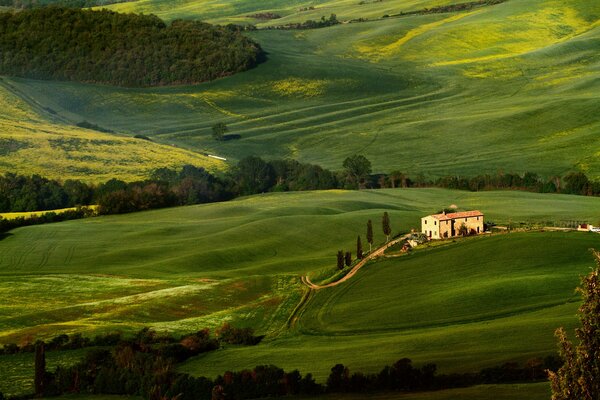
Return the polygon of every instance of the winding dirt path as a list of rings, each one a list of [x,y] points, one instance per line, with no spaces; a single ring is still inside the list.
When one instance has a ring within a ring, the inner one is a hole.
[[[311,289],[318,290],[330,287],[336,286],[350,279],[364,266],[370,261],[374,259],[382,256],[386,250],[392,246],[409,238],[411,234],[407,234],[402,236],[387,243],[369,254],[357,264],[353,267],[351,271],[339,280],[325,285],[319,285],[312,283],[308,275],[302,276],[302,282]]]

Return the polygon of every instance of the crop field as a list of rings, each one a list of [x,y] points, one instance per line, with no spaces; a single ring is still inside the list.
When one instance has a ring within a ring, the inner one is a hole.
[[[228,158],[230,163],[250,154],[268,157],[289,157],[339,170],[345,157],[359,152],[371,160],[377,173],[399,169],[414,176],[421,173],[426,176],[533,171],[547,177],[579,170],[594,178],[600,177],[600,123],[597,118],[600,65],[600,56],[597,51],[600,39],[600,3],[583,0],[512,0],[505,3],[454,13],[406,16],[304,31],[261,31],[249,33],[269,53],[269,60],[254,70],[198,86],[151,89],[129,89],[68,83],[4,79],[17,89],[69,121],[85,120],[127,135],[143,134],[158,142]],[[190,1],[168,2],[145,0],[114,5],[117,10],[175,13],[162,17],[194,16],[194,10],[212,18],[237,18],[251,12],[278,11],[279,3],[290,12],[304,6],[305,2]],[[437,5],[445,2],[387,1],[358,5],[354,2],[332,1],[320,4],[314,12],[326,15],[331,11],[360,13],[364,10],[397,7],[397,11]],[[239,139],[220,142],[212,140],[211,125],[224,121]]]
[[[82,119],[75,119],[71,122],[55,113],[51,108],[42,106],[34,100],[25,96],[0,77],[0,174],[9,172],[27,175],[36,174],[46,177],[65,180],[71,178],[80,179],[90,182],[103,182],[113,178],[117,178],[129,181],[145,178],[151,170],[160,167],[179,167],[186,164],[201,166],[213,171],[225,169],[224,163],[193,152],[132,137],[100,132],[73,126]]]
[[[251,23],[261,27],[314,20],[319,20],[322,16],[337,15],[340,20],[349,20],[361,18],[380,19],[383,15],[423,9],[429,7],[460,3],[456,0],[398,0],[378,1],[368,0],[361,2],[350,0],[264,0],[259,3],[240,0],[178,0],[175,4],[161,0],[134,0],[123,3],[99,7],[121,12],[136,12],[153,13],[164,19],[171,20],[179,18],[188,19],[199,19],[214,23],[237,23],[242,24]],[[282,17],[275,19],[260,19],[256,14],[271,12]]]
[[[597,222],[598,199],[580,196],[546,195],[518,192],[465,192],[436,189],[394,189],[362,192],[331,191],[258,195],[227,202],[73,221],[15,229],[0,241],[0,343],[16,343],[79,331],[87,335],[118,330],[126,333],[147,326],[176,333],[190,332],[205,327],[213,328],[227,321],[239,326],[250,326],[268,337],[256,347],[233,347],[189,361],[182,370],[205,375],[267,363],[314,373],[321,381],[335,363],[342,362],[356,370],[373,371],[406,355],[418,362],[437,362],[442,371],[472,370],[510,360],[524,360],[554,351],[553,330],[560,325],[573,326],[577,300],[574,290],[580,276],[594,263],[587,249],[600,246],[600,235],[556,232],[518,233],[470,239],[415,252],[410,256],[383,260],[369,265],[347,283],[315,294],[291,330],[287,321],[306,290],[300,282],[300,274],[333,271],[337,249],[353,249],[357,234],[363,235],[367,219],[374,220],[376,245],[386,240],[379,227],[382,211],[389,211],[394,232],[401,233],[419,226],[420,217],[453,203],[461,207],[481,209],[490,221],[546,225],[567,219]],[[523,337],[535,338],[523,345]]]

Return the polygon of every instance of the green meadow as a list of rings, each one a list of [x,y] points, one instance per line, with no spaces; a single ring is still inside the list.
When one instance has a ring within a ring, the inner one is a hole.
[[[249,33],[269,53],[269,60],[254,70],[198,86],[151,89],[129,89],[69,83],[6,79],[17,91],[51,110],[66,121],[86,120],[125,135],[143,134],[160,143],[228,158],[230,163],[250,154],[268,157],[288,157],[338,170],[346,156],[360,152],[372,160],[376,173],[396,169],[415,175],[438,176],[446,174],[473,175],[483,173],[534,171],[547,177],[580,169],[595,179],[600,176],[600,126],[596,117],[600,58],[596,50],[600,39],[600,4],[584,0],[519,0],[457,13],[407,16],[305,31],[261,31]],[[150,0],[113,5],[115,9],[156,13],[170,19],[179,15],[161,15],[160,10],[194,16],[193,10],[208,16],[215,9],[215,18],[231,18],[253,11],[246,8],[259,6],[254,2],[166,2]],[[437,5],[445,2],[384,2],[361,5],[339,1],[338,6],[350,10],[384,7],[411,8]],[[241,139],[217,142],[212,139],[211,125],[222,121]],[[290,11],[303,6],[304,2],[283,2]],[[276,10],[276,2],[261,4],[261,11]],[[332,10],[323,5],[318,11],[326,14]],[[11,159],[21,157],[18,150]]]
[[[394,234],[420,227],[420,217],[454,203],[466,209],[481,208],[489,221],[542,226],[572,219],[597,223],[598,198],[505,191],[476,193],[435,189],[393,189],[367,191],[336,191],[265,194],[219,203],[73,221],[14,229],[0,241],[0,343],[20,343],[63,333],[131,332],[146,326],[174,333],[192,332],[204,327],[214,328],[226,321],[238,326],[250,326],[266,338],[255,347],[231,347],[189,360],[181,369],[192,374],[215,376],[229,369],[249,368],[259,364],[275,364],[286,369],[298,368],[323,380],[332,366],[340,361],[354,370],[372,372],[402,357],[411,357],[416,363],[436,362],[442,372],[471,371],[513,360],[522,361],[554,352],[553,330],[559,326],[574,327],[578,298],[574,291],[580,277],[594,264],[587,249],[600,246],[600,235],[570,232],[518,232],[466,239],[416,251],[409,256],[387,258],[368,265],[347,283],[315,293],[307,305],[299,310],[297,323],[290,325],[288,320],[306,290],[300,282],[300,275],[333,272],[337,249],[353,250],[358,233],[364,236],[366,220],[374,220],[376,244],[386,241],[379,224],[383,210],[390,213]]]

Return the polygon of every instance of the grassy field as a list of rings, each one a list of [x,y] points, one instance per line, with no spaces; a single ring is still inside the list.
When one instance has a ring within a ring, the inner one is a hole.
[[[343,25],[307,31],[260,31],[251,34],[270,53],[268,62],[251,71],[199,86],[135,90],[98,86],[10,79],[10,84],[67,120],[78,121],[83,119],[128,135],[144,134],[159,142],[226,157],[232,162],[251,153],[267,157],[289,157],[339,170],[346,156],[362,152],[373,162],[375,172],[400,169],[413,175],[475,174],[486,172],[531,170],[548,177],[580,169],[595,178],[600,178],[600,123],[596,117],[600,64],[597,48],[600,38],[600,3],[583,0],[519,0],[459,13],[414,16]],[[233,20],[246,13],[284,8],[292,13],[307,2],[177,1],[144,0],[112,6],[127,11],[155,12],[167,18],[202,15]],[[401,9],[435,5],[445,2],[387,1],[361,5],[344,0],[319,3],[317,13],[337,12],[341,17],[375,8],[374,16],[384,12],[385,7]],[[220,121],[227,123],[232,134],[240,135],[242,139],[216,143],[211,136],[211,125]]]
[[[359,18],[378,19],[384,15],[416,10],[443,5],[461,3],[457,0],[391,0],[383,2],[371,1],[364,1],[362,5],[355,1],[343,0],[264,0],[259,3],[240,0],[180,0],[174,5],[163,0],[136,0],[100,8],[107,8],[121,12],[136,12],[153,13],[164,19],[171,20],[179,18],[188,19],[200,19],[214,23],[235,23],[242,24],[251,23],[261,27],[313,20],[318,20],[323,16],[336,14],[341,21],[345,21]],[[282,18],[271,20],[256,18],[256,14],[270,12],[280,15]]]
[[[390,212],[394,232],[405,232],[419,224],[420,217],[453,203],[461,207],[481,209],[490,220],[546,224],[567,219],[597,222],[598,198],[513,192],[465,192],[436,189],[400,189],[353,192],[338,191],[268,194],[219,203],[73,221],[16,229],[0,241],[0,343],[21,342],[75,332],[90,334],[119,330],[127,333],[145,326],[182,333],[229,322],[254,328],[268,337],[257,347],[228,348],[190,361],[183,369],[192,373],[215,375],[224,371],[268,363],[315,373],[322,380],[332,365],[340,361],[355,369],[373,371],[406,355],[418,362],[436,361],[443,371],[470,370],[515,359],[522,360],[554,351],[553,329],[561,325],[573,326],[577,304],[573,289],[593,262],[586,249],[600,246],[600,235],[580,233],[519,233],[466,240],[369,265],[347,284],[316,294],[292,331],[286,322],[304,292],[299,275],[333,268],[337,249],[353,249],[357,234],[363,235],[367,219],[374,220],[376,244],[385,241],[379,223],[383,211]],[[523,337],[535,338],[523,345]],[[377,312],[378,303],[387,304]]]
[[[333,364],[342,363],[354,371],[375,372],[401,358],[408,357],[418,363],[435,362],[443,372],[472,371],[510,361],[521,361],[550,354],[555,350],[554,328],[562,325],[573,326],[579,299],[573,289],[578,283],[578,277],[590,269],[592,263],[587,248],[600,246],[600,237],[591,234],[537,233],[521,233],[462,242],[415,253],[411,256],[380,261],[362,270],[348,283],[316,293],[300,317],[296,332],[253,348],[233,348],[203,356],[188,362],[182,370],[192,373],[216,375],[226,370],[270,363],[287,368],[313,372],[318,379],[324,380]]]
[[[223,162],[212,159],[200,154],[170,146],[128,136],[105,133],[73,126],[82,119],[75,118],[71,121],[60,116],[50,108],[40,105],[37,101],[22,93],[4,79],[0,77],[0,174],[9,172],[27,175],[35,174],[62,180],[71,178],[80,179],[90,182],[103,182],[113,178],[117,178],[130,181],[147,177],[150,171],[159,167],[179,167],[186,164],[201,166],[213,171],[223,170],[227,167]]]

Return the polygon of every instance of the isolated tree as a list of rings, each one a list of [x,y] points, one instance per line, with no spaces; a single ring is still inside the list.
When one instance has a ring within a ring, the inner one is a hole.
[[[386,242],[388,242],[392,231],[391,228],[389,214],[385,211],[382,218],[382,227],[384,235],[386,235]]]
[[[349,267],[352,263],[352,256],[351,252],[347,251],[345,254],[345,265]]]
[[[369,175],[372,171],[371,162],[365,157],[361,155],[354,155],[349,157],[344,160],[343,165],[350,180],[356,184],[357,189],[360,189],[364,181],[365,177]]]
[[[34,383],[35,393],[37,397],[43,397],[45,389],[46,373],[46,366],[45,353],[44,342],[38,341],[35,346],[35,368]]]
[[[361,239],[360,234],[357,238],[357,250],[356,255],[357,259],[362,259],[363,257],[363,252]]]
[[[222,122],[219,122],[212,126],[212,135],[215,140],[221,141],[223,140],[225,135],[228,131],[228,128],[226,124]]]
[[[463,223],[459,226],[458,234],[462,236],[467,236],[469,233],[467,226]]]
[[[368,220],[367,225],[367,231],[366,238],[367,236],[367,241],[369,244],[369,252],[370,254],[372,250],[373,238],[374,240],[373,232],[372,221],[370,220]]]
[[[337,254],[337,268],[341,270],[342,269],[344,268],[344,252],[341,250],[339,250]]]
[[[581,287],[577,289],[583,297],[583,303],[579,310],[579,318],[582,326],[576,329],[575,335],[580,340],[576,347],[568,340],[565,328],[559,328],[555,334],[559,340],[559,346],[561,355],[564,360],[564,364],[556,373],[548,371],[552,389],[552,400],[600,400],[600,252],[593,251],[597,266],[588,276],[582,278]]]

